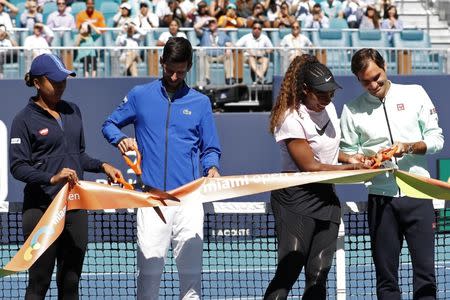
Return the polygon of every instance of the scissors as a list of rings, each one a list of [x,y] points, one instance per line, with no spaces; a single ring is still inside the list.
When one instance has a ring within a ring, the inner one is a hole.
[[[380,167],[384,161],[390,160],[398,149],[398,147],[397,145],[391,148],[388,148],[378,152],[377,154],[371,157],[370,156],[370,160],[372,161],[371,169],[376,169]]]
[[[143,183],[141,175],[142,175],[141,164],[141,154],[137,148],[133,148],[136,154],[136,160],[134,163],[126,154],[122,154],[123,157],[128,166],[135,172],[136,176],[136,183],[132,184],[128,183],[123,177],[117,177],[117,181],[126,189],[133,190],[139,190],[143,192],[147,192],[157,197],[156,201],[157,200],[161,201],[164,206],[168,206],[167,205],[164,200],[167,199],[175,201],[180,203],[180,200],[174,196],[168,193],[156,188],[150,186]],[[155,211],[164,223],[167,223],[163,214],[160,207],[154,207]]]

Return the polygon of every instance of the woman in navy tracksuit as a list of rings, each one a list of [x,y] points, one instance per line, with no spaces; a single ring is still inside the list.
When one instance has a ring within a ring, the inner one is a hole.
[[[103,172],[113,181],[116,175],[121,176],[120,171],[108,164],[92,158],[85,151],[85,144],[80,109],[74,104],[60,99],[65,89],[67,75],[75,76],[75,73],[66,69],[58,57],[51,54],[44,54],[35,58],[25,78],[27,86],[35,86],[38,95],[31,98],[25,108],[16,115],[11,127],[10,154],[10,171],[15,178],[26,183],[24,191],[23,216],[23,232],[25,239],[29,236],[53,199],[66,182],[72,185],[76,184],[79,178],[82,179],[84,171]],[[29,271],[29,279],[25,299],[44,299],[49,286],[56,259],[57,263],[58,299],[78,299],[78,286],[88,239],[87,213],[83,210],[71,210],[66,213],[66,222],[62,234],[34,264]]]

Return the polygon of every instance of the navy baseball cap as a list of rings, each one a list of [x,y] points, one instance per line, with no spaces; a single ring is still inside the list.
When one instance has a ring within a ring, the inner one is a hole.
[[[49,79],[56,82],[60,82],[64,80],[69,76],[76,76],[76,73],[72,71],[67,69],[62,62],[59,57],[53,54],[45,53],[47,54],[42,54],[36,57],[32,62],[29,73],[32,76],[45,76]]]
[[[305,82],[307,86],[316,90],[323,92],[327,92],[342,88],[335,80],[333,75],[329,69],[323,64],[319,62],[313,62],[310,68],[306,70],[305,77]]]

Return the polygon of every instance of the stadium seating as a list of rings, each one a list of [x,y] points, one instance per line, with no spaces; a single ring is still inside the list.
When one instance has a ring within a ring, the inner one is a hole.
[[[341,47],[351,47],[349,36],[347,33],[339,29],[320,29],[320,30],[312,32],[312,42],[315,46],[324,48]],[[326,50],[321,50],[319,54],[320,54],[320,60],[324,63],[336,74],[347,74],[351,73],[349,66],[350,64],[350,54],[340,49],[328,49]]]
[[[26,2],[22,1],[14,5],[17,7],[19,11],[15,17],[15,21],[16,27],[22,27],[20,26],[21,24],[20,18],[21,14],[25,11],[25,3]]]
[[[43,10],[42,15],[43,13],[43,21],[45,25],[47,23],[47,19],[50,14],[55,11],[57,11],[57,7],[56,2],[45,2],[43,6]]]
[[[387,32],[374,29],[363,29],[365,30],[353,31],[351,33],[351,41],[353,47],[358,48],[368,47],[377,49],[385,59],[387,64],[387,72],[390,74],[397,74],[397,66],[395,53],[381,48],[390,48]]]
[[[111,55],[110,51],[96,50],[97,54],[97,76],[101,77],[102,76],[108,76],[111,74],[110,69],[110,65]],[[75,38],[78,33],[77,31],[68,31],[64,33],[62,41],[62,45],[69,47],[74,45]],[[73,53],[73,67],[80,78],[84,76],[82,63],[76,59],[77,55],[76,49]],[[95,41],[95,46],[98,47],[105,46],[105,36],[103,35],[98,37]]]
[[[411,74],[425,74],[442,73],[443,71],[441,66],[443,66],[442,57],[437,54],[430,53],[419,49],[422,48],[430,48],[431,44],[428,35],[424,32],[420,30],[415,30],[407,29],[393,34],[393,41],[394,47],[398,49],[405,49],[402,51],[398,51],[399,69],[401,63],[403,70],[399,73]]]
[[[106,22],[107,27],[113,27],[113,19],[114,15],[118,12],[119,6],[120,5],[115,2],[111,1],[106,1],[102,2],[100,10],[103,14]]]
[[[71,6],[71,13],[76,19],[76,15],[81,11],[85,10],[86,8],[85,2],[73,2]]]

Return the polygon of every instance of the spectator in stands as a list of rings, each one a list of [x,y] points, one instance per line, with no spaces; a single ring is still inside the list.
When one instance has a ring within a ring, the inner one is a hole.
[[[95,10],[95,4],[94,0],[86,0],[86,10],[79,12],[76,16],[76,28],[80,28],[81,24],[85,22],[88,22],[92,24],[97,28],[100,29],[106,27],[105,19],[103,14],[99,11]]]
[[[5,6],[9,10],[12,15],[15,16],[18,12],[19,11],[17,7],[5,0],[0,0],[0,24],[5,26],[6,30],[11,33],[12,33],[13,27],[14,27],[9,13],[5,11]]]
[[[125,75],[129,76],[138,77],[138,72],[137,65],[140,61],[139,50],[135,48],[138,48],[142,40],[143,35],[146,33],[135,25],[132,21],[123,25],[123,33],[118,36],[116,40],[116,45],[118,46],[130,48],[122,51],[120,58],[120,62],[125,66]]]
[[[163,72],[162,78],[147,84],[137,86],[130,91],[121,104],[108,118],[103,125],[102,131],[106,139],[123,153],[139,148],[143,155],[142,176],[144,183],[159,189],[173,190],[201,176],[212,177],[219,177],[218,165],[221,152],[209,98],[189,87],[184,80],[192,65],[192,47],[187,39],[177,37],[169,40],[165,46],[160,61]],[[137,214],[137,235],[138,239],[137,264],[138,271],[137,284],[137,299],[161,299],[159,292],[163,270],[169,248],[172,248],[178,271],[179,283],[179,292],[176,298],[196,300],[201,299],[201,275],[204,216],[202,202],[193,200],[187,205],[160,207],[168,223],[163,223],[153,208],[139,208]],[[127,137],[120,129],[128,125],[133,125],[137,139]],[[166,112],[179,112],[170,115],[170,125],[168,126]]]
[[[221,16],[218,21],[218,26],[222,28],[240,28],[245,27],[245,19],[238,17],[236,13],[236,5],[232,3],[231,3],[227,5],[227,10],[226,14]]]
[[[184,14],[186,15],[186,20],[184,24],[184,27],[193,27],[195,19],[195,16],[197,12],[197,6],[195,2],[195,0],[182,0],[179,6]]]
[[[277,0],[266,0],[260,3],[263,4],[263,5],[265,9],[267,18],[270,23],[270,26],[273,28],[278,28],[273,26],[275,25],[274,23],[280,12],[280,7],[277,2]]]
[[[379,15],[374,6],[371,5],[367,6],[366,11],[361,20],[361,22],[359,28],[362,29],[380,29],[380,24]]]
[[[57,3],[57,11],[50,13],[47,19],[47,26],[51,29],[74,29],[76,28],[75,23],[75,19],[73,15],[69,12],[67,7],[66,0],[57,0],[56,5]]]
[[[224,32],[218,30],[218,26],[217,21],[214,17],[210,17],[210,20],[208,22],[208,30],[204,30],[199,24],[195,27],[194,27],[197,32],[197,35],[201,37],[200,46],[205,47],[231,47],[232,43],[230,37]],[[231,50],[207,50],[204,57],[205,73],[206,83],[209,84],[210,82],[210,63],[223,63],[224,67],[225,75],[225,82],[230,85],[234,83],[233,72],[233,65],[232,54]]]
[[[180,25],[179,21],[177,20],[172,20],[169,26],[169,31],[165,32],[162,33],[159,37],[157,43],[156,41],[157,46],[164,46],[168,40],[169,38],[176,37],[182,37],[187,39],[187,37],[185,33],[179,31]]]
[[[140,2],[139,7],[140,8],[139,13],[135,18],[133,22],[139,28],[146,30],[153,28],[158,28],[159,26],[159,20],[158,16],[154,13],[150,11],[148,2],[144,0]]]
[[[290,10],[289,5],[287,2],[283,1],[280,6],[280,10],[278,15],[273,24],[274,29],[275,28],[289,28],[293,25],[296,20],[294,16],[290,15]]]
[[[305,18],[304,23],[304,28],[312,28],[316,29],[329,28],[329,21],[328,17],[323,14],[322,10],[321,5],[317,3],[317,4],[314,5],[312,10],[310,14]]]
[[[305,172],[351,170],[366,168],[360,159],[342,154],[339,150],[339,141],[340,137],[339,120],[332,99],[336,90],[341,88],[336,82],[330,70],[313,56],[303,55],[295,58],[288,68],[281,86],[280,93],[270,115],[270,129],[282,152],[282,172]],[[270,201],[275,219],[275,226],[278,243],[278,262],[276,272],[264,295],[264,300],[287,299],[292,287],[297,280],[301,271],[305,268],[305,286],[302,300],[325,300],[327,296],[327,277],[333,262],[341,216],[340,203],[332,184],[313,183],[276,190],[271,193]],[[338,166],[338,161],[346,163]]]
[[[236,3],[237,8],[236,12],[238,16],[245,19],[252,15],[253,5],[254,7],[254,1],[252,0],[237,0]]]
[[[385,12],[384,18],[381,24],[381,28],[384,29],[393,30],[389,32],[388,33],[388,37],[389,41],[392,45],[394,30],[401,30],[404,28],[402,20],[399,19],[399,15],[398,15],[396,6],[394,5],[390,5]]]
[[[313,45],[309,38],[301,33],[301,27],[299,22],[295,21],[291,28],[291,33],[283,37],[280,43],[280,47],[292,48],[296,48],[289,51],[289,62],[292,62],[295,57],[303,54],[302,49],[306,47],[312,47]]]
[[[132,13],[131,4],[127,2],[124,2],[120,4],[118,13],[114,15],[113,20],[113,27],[119,28],[123,28],[123,27],[126,23],[130,22],[132,18],[131,17]]]
[[[362,1],[358,0],[344,0],[342,5],[342,9],[344,16],[344,17],[347,21],[349,28],[358,28],[363,14],[364,4]]]
[[[79,30],[79,34],[75,38],[74,46],[79,47],[87,47],[87,48],[96,46],[95,41],[96,39],[100,38],[101,32],[92,24],[88,22],[84,22],[81,26]],[[97,77],[97,53],[95,49],[79,49],[77,55],[76,61],[79,61],[83,66],[84,77]]]
[[[305,20],[306,16],[310,15],[315,2],[312,0],[294,0],[291,5],[291,12],[297,20],[301,22]]]
[[[209,12],[209,8],[206,2],[204,1],[200,1],[198,4],[197,15],[195,16],[194,25],[201,23],[204,27],[204,29],[208,29],[207,28],[208,23],[205,21],[209,20],[210,17]]]
[[[444,137],[438,123],[438,115],[436,109],[426,91],[419,85],[405,85],[392,83],[387,77],[385,60],[377,50],[365,48],[354,53],[351,63],[351,70],[365,90],[359,97],[344,106],[340,120],[342,135],[340,146],[342,151],[349,154],[358,154],[368,156],[374,155],[381,150],[397,147],[392,161],[400,170],[408,171],[421,176],[429,177],[426,155],[437,153],[443,149]],[[372,255],[376,270],[377,288],[377,298],[381,300],[401,299],[402,295],[398,280],[399,258],[404,240],[406,239],[413,269],[413,290],[412,299],[436,299],[436,283],[434,257],[435,240],[434,238],[435,218],[432,201],[407,197],[399,187],[393,174],[387,173],[373,178],[368,186],[368,224],[371,241]]]
[[[236,47],[244,47],[249,49],[245,51],[246,61],[250,65],[251,77],[254,84],[261,83],[265,83],[265,75],[268,69],[269,65],[269,59],[268,55],[272,52],[273,45],[269,38],[264,34],[262,34],[262,24],[258,22],[253,22],[252,32],[245,35],[240,38],[236,43]],[[260,49],[254,49],[256,48],[262,48]]]
[[[7,49],[9,48],[17,46],[17,44],[14,39],[9,38],[9,34],[5,25],[0,25],[0,79],[4,79],[3,66],[5,63],[9,63],[17,61],[17,53],[11,49]]]
[[[337,18],[341,18],[343,17],[342,6],[342,2],[338,0],[328,0],[320,2],[320,4],[325,15],[326,16],[330,19]]]
[[[252,15],[247,18],[247,27],[248,27],[252,28],[254,23],[258,22],[258,23],[262,24],[264,28],[268,28],[272,27],[266,15],[266,13],[264,7],[262,3],[257,2],[253,7],[252,14]]]
[[[379,13],[380,16],[384,18],[386,12],[388,8],[392,5],[394,5],[395,0],[380,0],[376,2],[375,5],[376,8]]]
[[[29,69],[30,66],[33,59],[41,54],[47,53],[51,53],[49,46],[54,36],[53,32],[48,27],[41,23],[34,23],[33,34],[26,37],[23,45],[26,50],[25,53],[25,69]]]
[[[22,28],[26,28],[30,31],[32,31],[36,23],[41,23],[43,22],[43,18],[42,14],[37,11],[37,2],[34,0],[28,0],[25,5],[26,11],[23,12],[20,17],[21,26]]]
[[[171,21],[173,16],[172,17],[172,12],[170,8],[169,9],[168,1],[162,0],[157,2],[155,9],[155,14],[158,16],[159,20],[160,27],[169,27]]]
[[[180,7],[180,2],[179,4],[178,0],[168,0],[168,5],[171,12],[171,15],[166,20],[166,22],[169,22],[169,25],[171,20],[178,20],[180,24],[180,26],[182,26],[186,27],[187,16],[186,15]]]
[[[210,6],[209,5],[210,11],[210,16],[214,17],[217,19],[219,19],[222,15],[226,14],[227,7],[230,2],[229,0],[212,0]]]

